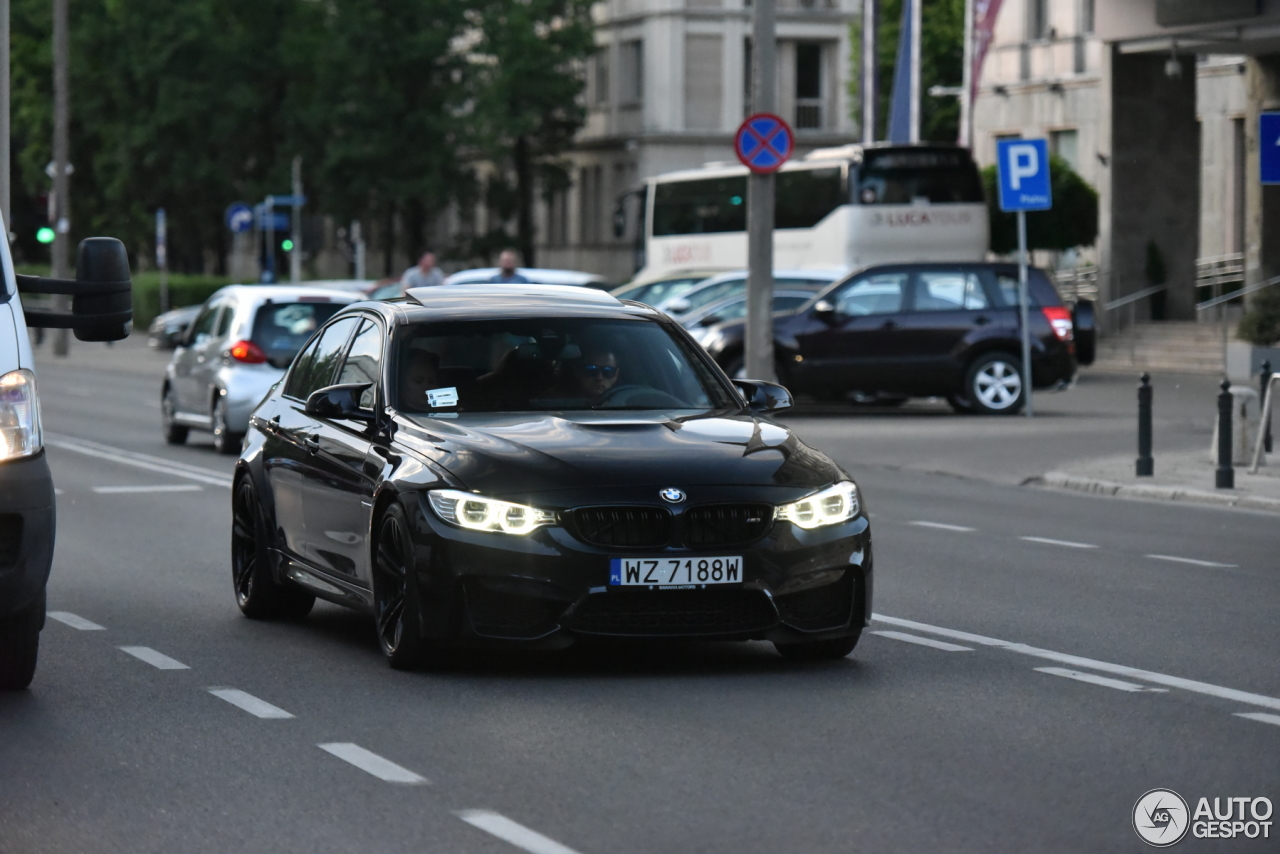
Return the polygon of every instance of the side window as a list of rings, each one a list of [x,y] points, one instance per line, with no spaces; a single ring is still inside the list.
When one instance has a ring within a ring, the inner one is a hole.
[[[226,337],[232,322],[235,312],[236,305],[230,301],[223,304],[223,309],[218,321],[214,334],[214,338],[219,339]]]
[[[900,311],[908,274],[904,272],[872,273],[871,274],[851,281],[837,293],[834,302],[837,313],[845,315],[856,316],[890,313]]]
[[[346,317],[324,328],[318,337],[299,356],[292,368],[285,389],[285,394],[296,399],[305,400],[313,392],[330,384],[343,351],[358,318]]]
[[[1006,307],[1018,308],[1019,304],[1019,281],[1016,274],[999,273],[995,276],[1002,304]],[[1028,288],[1028,300],[1030,308],[1036,306],[1040,303],[1035,297],[1035,290],[1029,275]]]
[[[213,333],[218,314],[224,303],[220,301],[208,303],[204,306],[193,323],[190,330],[188,340],[192,344],[199,345],[208,340]]]
[[[914,308],[918,311],[975,310],[987,308],[987,300],[978,275],[974,272],[954,271],[924,271],[917,274],[914,291]]]
[[[381,328],[378,324],[366,319],[355,337],[349,350],[338,378],[338,384],[360,383],[369,382],[374,383],[361,395],[360,406],[364,409],[374,409],[377,398],[377,384],[380,376],[383,336]]]

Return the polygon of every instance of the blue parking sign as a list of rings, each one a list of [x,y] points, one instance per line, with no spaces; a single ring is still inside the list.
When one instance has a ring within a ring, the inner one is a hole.
[[[1260,176],[1263,185],[1280,184],[1280,112],[1261,113],[1259,120],[1259,142]]]
[[[1006,212],[1046,210],[1052,207],[1049,163],[1047,142],[1042,139],[1030,140],[1013,139],[997,141],[997,168],[1000,209]]]

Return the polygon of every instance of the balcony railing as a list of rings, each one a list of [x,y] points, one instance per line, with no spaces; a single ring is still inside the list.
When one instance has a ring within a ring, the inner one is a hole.
[[[797,98],[795,123],[796,129],[821,129],[823,125],[823,101],[819,98]]]

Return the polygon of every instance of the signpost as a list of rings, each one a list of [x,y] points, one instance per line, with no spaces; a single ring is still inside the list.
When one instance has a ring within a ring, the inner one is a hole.
[[[228,206],[225,213],[225,221],[230,231],[234,233],[245,233],[251,231],[254,225],[254,214],[252,208],[245,203],[237,202]]]
[[[1266,112],[1259,115],[1259,147],[1260,177],[1262,185],[1273,185],[1280,184],[1280,112]]]
[[[746,118],[736,133],[734,147],[737,158],[755,174],[771,174],[777,171],[790,157],[794,147],[794,134],[784,119],[770,113],[757,113]]]
[[[155,251],[157,268],[159,272],[159,291],[160,313],[166,313],[170,307],[170,300],[167,265],[167,221],[165,208],[157,208],[155,217],[156,237]]]
[[[1048,210],[1052,204],[1047,142],[1043,139],[1033,140],[1016,139],[997,141],[997,168],[1000,209],[1006,212],[1016,212],[1019,247],[1019,304],[1022,346],[1022,380],[1026,417],[1032,417],[1032,390],[1028,312],[1026,211]]]

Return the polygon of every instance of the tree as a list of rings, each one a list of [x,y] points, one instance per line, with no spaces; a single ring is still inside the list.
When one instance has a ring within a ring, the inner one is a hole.
[[[1098,193],[1075,172],[1067,161],[1051,154],[1049,166],[1053,207],[1045,211],[1033,211],[1026,214],[1028,249],[1064,250],[1094,244],[1098,235]],[[992,165],[981,171],[989,212],[992,251],[998,254],[1007,254],[1017,249],[1016,214],[1002,212],[999,207],[996,167]]]
[[[592,0],[489,0],[473,5],[467,15],[476,37],[468,52],[474,95],[473,115],[476,144],[500,167],[509,169],[514,179],[517,242],[526,266],[535,266],[533,215],[535,185],[539,183],[563,184],[567,179],[565,166],[556,159],[570,147],[586,116],[580,97],[584,84],[580,66],[596,50],[590,14]]]

